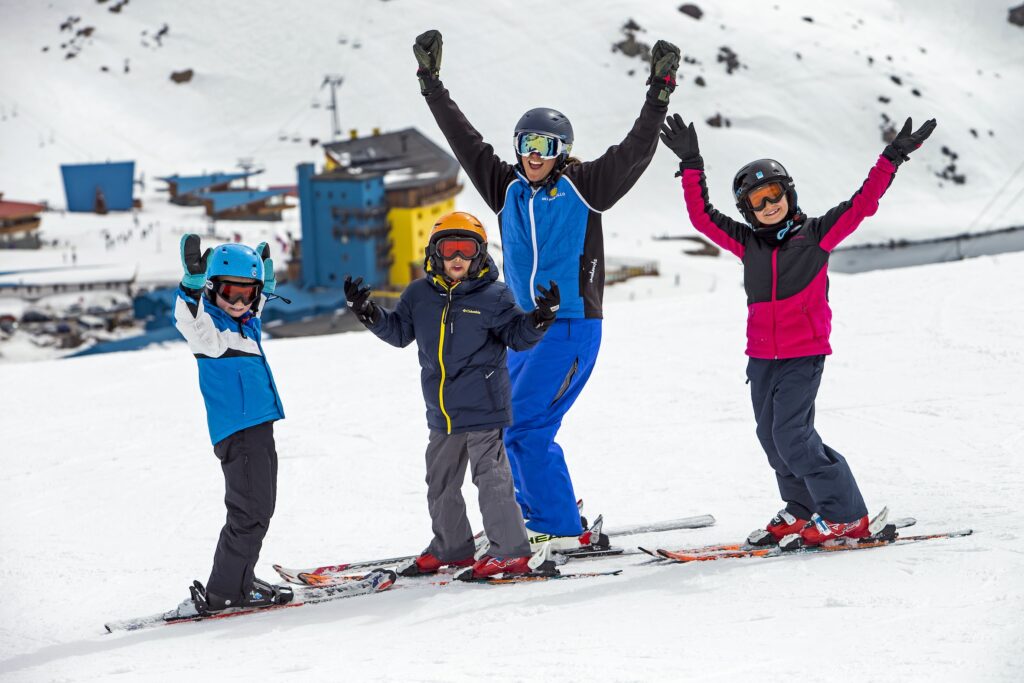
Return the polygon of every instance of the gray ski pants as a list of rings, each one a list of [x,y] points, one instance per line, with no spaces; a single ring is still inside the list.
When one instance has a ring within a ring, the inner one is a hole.
[[[513,480],[500,428],[452,434],[431,430],[425,457],[428,504],[434,537],[426,550],[443,561],[457,561],[472,557],[476,549],[461,490],[467,467],[471,470],[472,480],[478,489],[479,503],[484,529],[490,542],[489,555],[496,557],[517,557],[529,555],[530,549],[522,513],[515,499]]]

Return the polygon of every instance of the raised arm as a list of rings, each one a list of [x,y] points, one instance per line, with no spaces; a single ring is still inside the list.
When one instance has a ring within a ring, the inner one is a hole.
[[[730,218],[715,209],[709,200],[704,171],[704,163],[699,151],[698,141],[692,122],[687,126],[677,113],[668,118],[662,128],[661,140],[680,158],[680,174],[688,215],[693,226],[717,245],[742,259],[745,252],[745,245],[751,234],[749,227]]]
[[[918,148],[930,135],[937,125],[934,119],[929,120],[916,131],[912,133],[912,120],[908,118],[903,127],[894,139],[883,151],[862,185],[850,200],[845,201],[827,212],[817,223],[819,243],[822,249],[830,252],[857,228],[864,219],[873,215],[878,209],[879,201],[891,184],[899,165],[909,159],[909,154]]]
[[[362,323],[379,338],[388,343],[400,348],[407,346],[415,339],[412,311],[406,298],[411,288],[407,288],[400,298],[395,311],[391,312],[386,311],[370,299],[370,287],[362,284],[361,276],[354,281],[347,275],[344,282],[344,289],[348,305]]]
[[[638,117],[622,142],[611,147],[599,157],[567,172],[570,179],[576,186],[585,201],[595,210],[602,211],[609,209],[630,190],[649,165],[656,151],[660,127],[665,118],[669,98],[675,87],[675,76],[680,60],[680,49],[667,41],[659,40],[652,51],[651,74],[647,82],[649,86],[645,102]]]
[[[439,127],[460,164],[473,184],[492,210],[499,213],[504,203],[506,189],[515,176],[513,166],[501,160],[494,152],[493,147],[485,142],[480,134],[468,121],[439,79],[439,73],[442,49],[442,36],[437,30],[430,30],[417,37],[413,49],[419,65],[417,73],[422,93]]]

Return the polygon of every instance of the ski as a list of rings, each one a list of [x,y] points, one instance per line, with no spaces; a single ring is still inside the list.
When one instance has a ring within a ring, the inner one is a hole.
[[[482,578],[461,578],[457,575],[451,580],[430,581],[431,585],[445,585],[457,583],[465,583],[499,585],[522,583],[531,583],[552,580],[570,580],[608,576],[616,576],[622,573],[622,569],[616,570],[596,572],[581,572],[548,574],[544,573],[536,574],[514,575],[506,577],[502,576]]]
[[[753,546],[744,541],[736,543],[713,544],[670,551],[677,554],[692,555],[725,552],[743,552],[758,549],[768,549],[777,547],[776,545],[766,546]],[[905,517],[888,522],[897,529],[901,529],[913,526],[918,522],[914,517]],[[666,559],[661,553],[662,549],[650,549],[638,545],[637,551],[649,555],[658,560]]]
[[[386,590],[394,584],[397,578],[394,571],[383,569],[376,569],[362,576],[351,577],[346,581],[329,586],[317,587],[302,587],[295,589],[294,598],[288,603],[249,608],[231,608],[212,614],[199,614],[191,600],[186,600],[173,610],[144,617],[109,622],[104,625],[107,632],[112,633],[116,631],[131,631],[175,624],[228,618],[261,613],[279,609],[298,607],[376,593]]]
[[[278,564],[272,565],[282,579],[290,583],[308,586],[317,586],[330,585],[334,578],[344,579],[345,572],[372,567],[392,567],[412,559],[418,555],[407,555],[394,557],[348,563],[343,563],[304,568],[289,568]],[[606,536],[626,536],[675,530],[700,528],[713,525],[716,520],[711,514],[694,516],[622,527],[605,532]],[[559,554],[569,558],[582,558],[625,554],[625,550],[617,548],[583,548]],[[487,542],[486,536],[481,532],[475,536],[478,555]],[[600,517],[595,522],[595,528],[601,521]],[[577,502],[582,507],[582,501]]]
[[[661,549],[656,552],[660,557],[678,563],[684,563],[725,559],[758,557],[762,558],[792,556],[808,554],[860,550],[916,543],[930,540],[956,538],[971,535],[973,530],[969,529],[920,535],[900,536],[894,524],[889,524],[880,532],[862,539],[850,539],[839,542],[817,546],[803,547],[786,550],[778,546],[740,548],[735,550],[715,550],[707,552],[688,553]]]

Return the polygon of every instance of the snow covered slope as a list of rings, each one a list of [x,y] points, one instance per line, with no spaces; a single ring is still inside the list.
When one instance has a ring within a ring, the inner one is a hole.
[[[1024,254],[831,279],[836,331],[818,405],[818,429],[850,461],[872,510],[887,504],[896,516],[916,515],[920,532],[974,527],[972,537],[862,553],[651,567],[634,557],[603,561],[625,571],[616,578],[505,587],[461,586],[438,590],[404,590],[303,609],[135,634],[103,635],[102,623],[177,605],[192,578],[205,579],[223,514],[221,473],[207,441],[193,358],[183,347],[0,367],[0,383],[5,389],[0,457],[0,581],[0,678],[6,681],[209,680],[367,680],[468,681],[497,676],[507,680],[1017,681],[1024,656],[1023,472],[1020,466],[1024,334],[1012,306]],[[678,288],[671,277],[631,280],[606,307],[605,341],[598,370],[564,425],[562,440],[589,514],[604,513],[610,526],[711,511],[718,526],[641,540],[679,546],[741,538],[779,508],[774,479],[756,442],[744,378],[742,270],[732,260],[693,260]],[[271,563],[306,564],[417,552],[430,537],[421,459],[426,437],[415,350],[395,350],[364,332],[266,343],[288,417],[275,428],[281,461],[278,507],[256,573],[272,577]]]
[[[817,214],[851,195],[882,148],[883,114],[898,126],[906,116],[939,119],[939,130],[899,177],[879,216],[856,234],[850,243],[950,234],[1024,222],[1023,140],[1017,129],[1024,93],[1024,32],[1006,21],[1007,3],[991,0],[963,4],[956,0],[780,3],[704,2],[699,21],[679,12],[676,3],[519,1],[514,3],[430,2],[423,0],[312,0],[297,6],[272,0],[225,4],[189,0],[173,3],[5,0],[0,38],[0,187],[8,196],[64,203],[58,167],[60,162],[135,159],[148,180],[148,208],[162,201],[152,191],[154,176],[231,168],[241,156],[266,165],[265,183],[294,183],[294,164],[321,156],[308,141],[330,135],[325,92],[318,89],[326,73],[344,76],[339,105],[342,130],[394,129],[413,124],[444,144],[418,92],[410,46],[416,33],[438,27],[446,37],[442,78],[478,128],[503,154],[516,118],[529,106],[561,107],[575,124],[578,155],[591,159],[622,137],[642,104],[646,65],[613,49],[629,19],[637,24],[636,39],[651,45],[660,37],[676,42],[688,58],[671,109],[698,121],[713,201],[730,210],[729,184],[736,169],[757,156],[779,157],[795,177],[804,209]],[[661,149],[648,174],[606,219],[609,230],[645,234],[685,231],[671,153]],[[967,180],[963,186],[935,177],[952,163]],[[465,209],[488,213],[471,189],[460,200]],[[176,85],[169,74],[193,68],[193,80]],[[715,129],[703,122],[719,113],[732,125]],[[735,53],[738,65],[729,75],[723,46]],[[81,18],[63,32],[59,26],[73,17]]]

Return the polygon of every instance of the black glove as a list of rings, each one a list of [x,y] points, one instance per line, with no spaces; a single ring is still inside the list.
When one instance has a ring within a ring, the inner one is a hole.
[[[667,104],[670,96],[676,86],[676,75],[680,61],[680,51],[678,47],[666,41],[658,40],[652,51],[651,70],[647,83],[650,87],[649,95],[654,97],[657,102]]]
[[[667,117],[661,128],[662,132],[660,136],[662,142],[672,150],[680,159],[680,170],[691,169],[703,169],[704,165],[699,150],[697,136],[692,122],[687,126],[679,114],[674,114]]]
[[[351,276],[346,276],[344,283],[344,290],[348,305],[364,325],[376,324],[380,317],[380,308],[369,298],[371,289],[368,285],[364,286],[361,276],[352,282]]]
[[[201,240],[198,234],[185,234],[180,241],[180,249],[181,261],[184,272],[184,276],[181,282],[183,288],[195,291],[201,290],[205,287],[206,281],[207,262],[212,249],[208,248],[204,252],[200,252]]]
[[[921,146],[924,141],[929,137],[937,125],[936,119],[931,119],[925,122],[918,130],[911,133],[912,127],[912,118],[908,117],[904,125],[890,144],[885,147],[882,154],[897,167],[903,162],[909,160],[909,154]]]
[[[556,313],[559,308],[560,302],[560,297],[558,285],[553,281],[548,280],[550,289],[546,289],[541,285],[537,283],[536,287],[538,294],[535,298],[536,309],[531,313],[533,321],[534,327],[540,329],[545,329],[553,323],[556,317]]]
[[[419,66],[416,73],[420,83],[421,94],[428,95],[440,86],[439,75],[442,53],[442,34],[436,30],[429,30],[416,37],[413,50]]]

